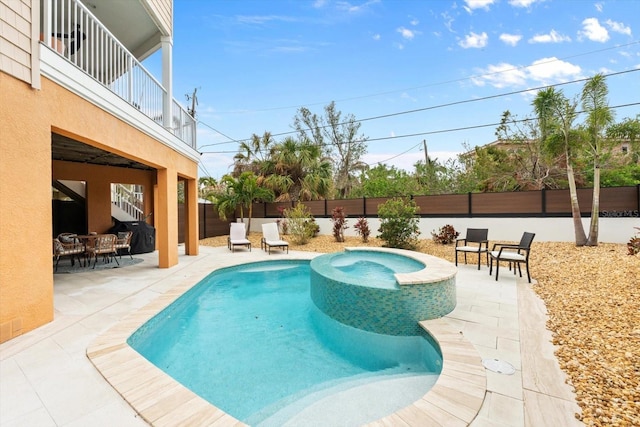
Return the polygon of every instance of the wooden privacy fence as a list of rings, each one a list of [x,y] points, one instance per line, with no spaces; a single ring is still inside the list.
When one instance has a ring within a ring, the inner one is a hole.
[[[569,190],[539,190],[541,191],[453,194],[417,196],[411,197],[419,208],[419,216],[424,217],[564,217],[571,216],[571,208]],[[640,184],[636,186],[601,188],[600,193],[600,215],[605,216],[617,216],[636,217],[640,216]],[[359,198],[361,199],[326,200],[302,202],[315,217],[330,217],[334,207],[343,207],[348,216],[377,217],[379,205],[385,202],[390,198]],[[254,217],[273,218],[282,216],[280,210],[294,206],[296,202],[282,202],[280,203],[254,203],[253,209]],[[578,189],[578,199],[583,216],[590,216],[593,189]]]
[[[479,193],[415,196],[411,197],[419,208],[419,216],[424,217],[571,217],[571,210],[569,190],[541,190],[537,191],[493,193]],[[600,188],[600,217],[640,217],[640,184],[633,186]],[[332,209],[342,206],[349,217],[377,217],[378,206],[390,198],[359,198],[361,199],[325,200],[302,202],[315,217],[331,217]],[[199,239],[229,234],[229,224],[234,218],[224,221],[220,219],[215,205],[200,203],[199,208]],[[295,206],[295,202],[284,202],[280,203],[253,203],[253,218],[281,218],[281,210]],[[590,217],[593,189],[586,188],[577,190],[582,216]],[[184,206],[179,204],[179,241],[184,242]]]

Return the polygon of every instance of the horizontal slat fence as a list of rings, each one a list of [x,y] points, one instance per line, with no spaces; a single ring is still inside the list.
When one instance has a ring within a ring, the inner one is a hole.
[[[424,217],[571,217],[570,190],[542,190],[538,191],[491,193],[479,193],[415,196],[411,197],[419,208],[419,216]],[[610,217],[640,217],[640,184],[635,186],[600,188],[600,215]],[[360,198],[362,199],[324,200],[303,202],[313,216],[330,218],[333,209],[342,206],[349,217],[377,217],[378,207],[389,198]],[[230,217],[227,221],[220,220],[216,207],[211,204],[199,204],[199,239],[229,234],[229,222],[235,219]],[[282,216],[281,210],[295,206],[295,202],[280,202],[276,203],[253,203],[253,218],[278,218]],[[577,190],[582,215],[586,217],[590,216],[592,199],[592,188]],[[184,242],[184,206],[179,204],[179,241]]]

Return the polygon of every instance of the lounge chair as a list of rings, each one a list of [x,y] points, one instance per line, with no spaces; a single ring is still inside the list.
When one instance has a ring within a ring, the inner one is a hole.
[[[485,252],[487,266],[489,266],[488,249],[488,229],[482,229],[468,228],[466,232],[466,238],[456,239],[455,254],[455,265],[458,266],[458,253],[460,252],[464,253],[464,261],[467,265],[467,253],[475,253],[478,257],[478,270],[480,270],[481,254]]]
[[[251,243],[246,237],[246,229],[244,223],[231,222],[230,225],[230,234],[228,238],[228,246],[229,250],[234,251],[235,246],[246,246],[251,252]]]
[[[263,236],[261,240],[261,249],[267,250],[269,255],[271,247],[279,248],[283,250],[286,248],[288,254],[288,242],[281,240],[278,229],[278,223],[267,223],[262,225]]]
[[[520,263],[525,263],[526,267],[528,282],[531,283],[528,260],[529,260],[530,247],[535,236],[535,233],[524,232],[519,244],[507,244],[497,243],[493,245],[492,251],[489,252],[490,260],[490,269],[489,274],[492,274],[493,261],[496,260],[496,281],[498,280],[499,264],[500,261],[504,261],[509,262],[510,268],[512,264],[516,264],[521,278],[522,276]],[[515,265],[513,265],[514,273],[515,275]]]

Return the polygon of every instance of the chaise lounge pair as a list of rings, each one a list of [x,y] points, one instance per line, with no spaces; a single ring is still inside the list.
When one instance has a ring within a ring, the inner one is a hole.
[[[288,254],[288,243],[280,238],[277,223],[267,223],[262,225],[263,236],[261,239],[261,249],[267,250],[270,255],[271,248],[279,248],[283,250],[286,248]],[[229,250],[234,251],[235,246],[246,246],[251,252],[251,242],[246,237],[246,229],[244,223],[230,223],[230,234],[228,240],[228,246]]]

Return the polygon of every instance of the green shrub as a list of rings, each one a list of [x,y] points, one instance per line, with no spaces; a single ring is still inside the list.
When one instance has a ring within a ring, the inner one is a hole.
[[[307,207],[303,203],[299,203],[293,208],[285,209],[283,213],[286,219],[289,234],[292,236],[292,241],[297,244],[302,245],[306,244],[314,234],[317,225]]]
[[[416,215],[419,210],[414,200],[407,200],[400,198],[393,198],[378,206],[378,215],[380,219],[379,237],[385,242],[384,246],[388,247],[406,249],[414,249],[417,245],[420,232],[418,227],[419,219]]]
[[[363,243],[367,243],[370,234],[370,230],[367,219],[364,217],[360,217],[354,226],[354,228],[359,236],[361,236],[362,240]]]
[[[333,223],[333,235],[337,242],[344,242],[344,230],[349,227],[346,224],[346,215],[343,207],[337,207],[332,210],[332,216],[331,220]]]
[[[431,232],[434,241],[438,243],[445,244],[449,244],[455,241],[457,237],[461,234],[451,225],[447,224],[439,229],[436,234],[435,230]]]

